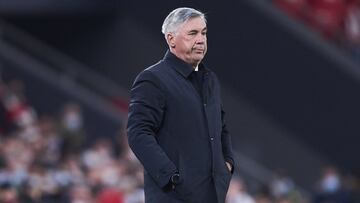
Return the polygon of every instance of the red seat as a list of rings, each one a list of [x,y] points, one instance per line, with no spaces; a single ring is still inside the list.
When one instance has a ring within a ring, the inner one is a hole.
[[[314,0],[311,4],[310,12],[308,14],[308,21],[311,26],[316,30],[320,32],[321,34],[327,38],[332,39],[336,38],[341,33],[343,26],[346,8],[345,1],[341,0]]]
[[[307,6],[307,0],[274,0],[274,5],[276,6],[288,15],[300,20],[304,19],[305,14],[304,16],[305,9]]]

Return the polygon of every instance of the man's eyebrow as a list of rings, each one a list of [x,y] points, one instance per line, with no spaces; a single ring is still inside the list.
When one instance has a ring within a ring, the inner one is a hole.
[[[191,30],[189,30],[188,33],[199,32],[199,30],[193,29]],[[205,27],[200,31],[202,32],[207,31],[207,27]]]

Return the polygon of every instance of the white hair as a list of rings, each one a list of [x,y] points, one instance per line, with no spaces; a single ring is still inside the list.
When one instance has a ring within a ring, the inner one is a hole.
[[[180,25],[192,18],[199,17],[201,17],[205,22],[206,24],[206,19],[205,14],[200,11],[193,9],[194,8],[180,7],[182,8],[178,8],[169,13],[169,14],[165,19],[162,26],[162,33],[166,36],[167,33],[176,33],[177,30]]]

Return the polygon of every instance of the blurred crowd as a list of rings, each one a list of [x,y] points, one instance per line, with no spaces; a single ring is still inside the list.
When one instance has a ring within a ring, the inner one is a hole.
[[[290,16],[302,22],[325,38],[337,44],[342,49],[348,52],[356,61],[360,63],[360,0],[272,0],[275,5]]]
[[[247,192],[246,185],[243,180],[238,177],[233,178],[228,192],[227,203],[360,203],[360,178],[352,175],[345,175],[339,171],[335,166],[326,166],[319,176],[318,180],[314,180],[314,187],[309,191],[303,191],[295,184],[291,177],[282,172],[277,172],[269,183],[265,185],[259,190],[253,193]]]
[[[140,203],[144,202],[142,167],[129,149],[123,132],[119,132],[115,139],[110,139],[111,135],[91,142],[86,138],[86,128],[80,104],[71,102],[65,104],[57,115],[38,115],[36,110],[27,100],[24,93],[24,84],[18,80],[12,80],[7,82],[0,81],[0,203]]]
[[[47,114],[38,115],[36,109],[27,101],[23,83],[19,80],[12,80],[5,82],[0,80],[0,203],[144,203],[143,178],[143,173],[141,165],[128,147],[125,131],[120,130],[113,140],[109,136],[93,141],[86,135],[86,123],[83,117],[81,105],[73,102],[65,103],[56,115]],[[278,173],[273,180],[259,189],[251,191],[247,189],[247,183],[238,175],[234,175],[229,188],[226,203],[304,203],[308,202],[319,203],[360,203],[359,180],[352,177],[344,178],[336,168],[328,167],[324,171],[313,194],[307,197],[298,189],[291,178],[283,173]]]

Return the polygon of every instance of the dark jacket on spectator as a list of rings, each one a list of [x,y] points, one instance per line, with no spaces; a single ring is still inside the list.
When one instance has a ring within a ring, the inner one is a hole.
[[[233,156],[230,137],[226,128],[220,96],[220,88],[218,80],[215,74],[201,64],[199,66],[204,72],[202,90],[200,95],[190,80],[191,74],[195,71],[190,65],[184,62],[168,51],[163,60],[141,72],[137,77],[132,87],[128,121],[128,131],[129,145],[144,167],[145,185],[145,197],[147,203],[170,203],[175,202],[198,203],[224,202],[231,175],[225,163],[227,161],[234,165]],[[174,190],[167,188],[170,178],[177,170],[180,175],[180,184],[176,186]]]

